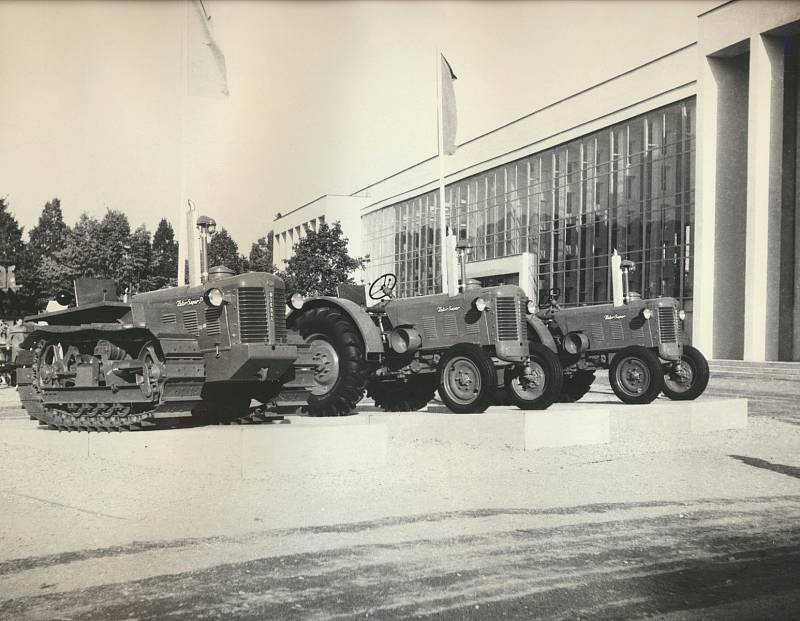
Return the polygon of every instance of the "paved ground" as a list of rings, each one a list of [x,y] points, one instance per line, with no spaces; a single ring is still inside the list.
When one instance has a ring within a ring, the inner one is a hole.
[[[163,462],[147,469],[93,458],[76,459],[0,443],[0,619],[390,618],[640,618],[650,616],[669,619],[798,618],[800,614],[800,420],[753,417],[747,429],[709,434],[686,447],[612,445],[526,452],[421,441],[392,444],[387,465],[365,472],[323,472],[310,476],[275,469],[259,480],[181,474]],[[8,404],[0,429],[31,425]]]

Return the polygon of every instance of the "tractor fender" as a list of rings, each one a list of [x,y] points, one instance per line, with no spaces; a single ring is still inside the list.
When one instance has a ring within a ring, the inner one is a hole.
[[[297,317],[309,309],[326,306],[340,309],[350,317],[360,333],[365,346],[367,356],[372,358],[376,355],[383,355],[385,351],[380,329],[376,326],[371,317],[362,307],[352,301],[341,298],[322,296],[307,300],[301,309],[291,311],[287,318],[287,327],[292,328]]]
[[[534,332],[538,338],[538,341],[552,351],[553,353],[558,354],[558,349],[552,335],[547,327],[541,319],[535,315],[528,315],[526,318],[529,330]]]

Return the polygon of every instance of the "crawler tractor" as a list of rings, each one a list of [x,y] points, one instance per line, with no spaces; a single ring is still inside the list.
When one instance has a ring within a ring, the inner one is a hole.
[[[642,299],[629,291],[628,274],[636,268],[631,261],[622,261],[620,265],[622,294],[621,304],[607,304],[563,309],[557,301],[559,290],[550,290],[548,305],[538,312],[529,329],[531,348],[545,346],[559,355],[564,371],[561,401],[576,401],[588,393],[598,368],[608,368],[611,387],[619,399],[630,404],[650,403],[662,392],[672,400],[695,400],[705,389],[709,380],[708,364],[702,353],[684,342],[682,324],[685,314],[677,300],[670,297]]]
[[[117,301],[114,281],[91,279],[76,280],[73,308],[26,317],[30,330],[17,360],[17,381],[22,404],[32,418],[59,430],[130,430],[153,426],[160,416],[194,415],[205,421],[253,421],[271,418],[264,408],[251,408],[251,399],[264,404],[280,402],[302,404],[310,415],[330,416],[349,413],[361,397],[368,370],[363,346],[353,344],[352,326],[346,326],[329,312],[326,321],[314,323],[316,339],[310,346],[287,332],[284,281],[270,274],[256,272],[238,275],[224,267],[212,268],[205,284],[171,288],[135,295],[127,302]],[[316,342],[347,342],[348,349],[332,365],[330,354]]]

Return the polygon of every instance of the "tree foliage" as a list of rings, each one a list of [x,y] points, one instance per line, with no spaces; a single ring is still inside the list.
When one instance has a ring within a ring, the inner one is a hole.
[[[0,292],[0,317],[9,318],[41,312],[59,291],[72,289],[74,279],[85,276],[114,279],[118,284],[117,294],[152,290],[177,285],[178,245],[173,228],[166,219],[161,219],[153,236],[143,224],[133,230],[126,214],[110,208],[100,219],[83,213],[71,228],[64,220],[60,200],[55,197],[44,205],[37,224],[31,229],[27,243],[6,199],[0,197],[0,266],[15,265],[17,283],[22,288],[17,292]],[[273,271],[271,234],[261,238],[252,246],[249,259],[240,255],[236,243],[222,227],[211,239],[209,245],[209,266],[224,264],[238,273],[246,269]]]
[[[350,257],[347,251],[348,239],[343,236],[340,222],[335,222],[331,227],[326,223],[321,224],[317,231],[308,230],[305,237],[293,246],[294,254],[286,263],[286,269],[278,274],[286,281],[287,291],[303,293],[305,295],[336,295],[336,286],[345,283],[355,283],[351,276],[355,270],[364,268],[365,264],[363,259]]]
[[[223,265],[231,269],[236,273],[241,273],[243,266],[242,258],[239,254],[237,244],[230,236],[226,229],[222,227],[212,235],[208,245],[208,267]]]
[[[256,271],[274,273],[276,272],[276,268],[273,263],[273,235],[271,231],[267,236],[259,238],[257,241],[252,243],[246,267],[250,271]]]
[[[154,234],[152,244],[151,282],[153,290],[177,284],[178,252],[178,247],[173,228],[167,220],[162,218]]]
[[[23,231],[11,211],[5,198],[0,198],[0,263],[4,268],[14,264],[18,281],[22,275],[28,274],[32,271],[25,261],[24,252],[25,248],[22,237]],[[9,317],[21,314],[25,299],[16,292],[0,292],[0,316]]]

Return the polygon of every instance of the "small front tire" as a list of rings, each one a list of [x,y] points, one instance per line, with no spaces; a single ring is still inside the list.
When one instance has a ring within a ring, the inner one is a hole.
[[[551,404],[557,401],[562,388],[563,372],[559,359],[550,349],[540,343],[530,343],[530,373],[524,377],[517,366],[506,371],[505,381],[508,395],[513,404],[524,410],[539,410],[548,408]]]
[[[373,399],[376,405],[385,411],[392,412],[404,412],[417,411],[425,407],[433,399],[436,389],[436,376],[432,373],[423,375],[411,376],[405,381],[374,381],[367,386],[367,396]]]
[[[439,366],[439,395],[446,406],[455,413],[479,413],[485,411],[492,403],[497,387],[497,381],[493,362],[490,356],[478,345],[467,343],[460,343],[449,348],[442,357]]]
[[[710,378],[710,373],[707,361],[703,354],[692,346],[684,345],[681,361],[681,372],[676,371],[673,365],[664,366],[664,381],[663,394],[673,400],[694,400],[703,393],[707,386]]]
[[[629,346],[614,355],[609,371],[609,378],[612,389],[620,400],[629,404],[644,404],[651,403],[659,394],[663,387],[663,370],[659,358],[652,350],[639,346]]]

